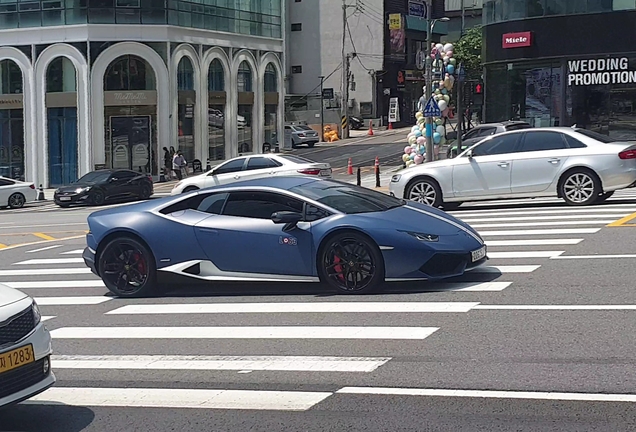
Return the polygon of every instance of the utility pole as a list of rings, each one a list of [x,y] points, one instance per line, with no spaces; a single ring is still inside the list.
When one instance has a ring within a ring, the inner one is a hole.
[[[460,37],[463,36],[464,36],[465,30],[465,0],[461,0],[461,28]]]
[[[324,98],[323,94],[324,76],[320,76],[320,94],[321,110],[320,114],[321,120],[321,133],[320,131],[321,142],[325,141],[324,140]]]
[[[342,0],[343,25],[342,44],[342,80],[341,84],[342,88],[342,96],[341,119],[344,119],[342,131],[342,139],[346,139],[349,138],[348,110],[349,88],[349,74],[350,58],[346,51],[347,18],[347,11],[350,6],[347,5],[346,0]]]
[[[427,26],[427,30],[426,63],[426,98],[427,104],[432,96],[432,60],[430,55],[432,43],[432,23],[431,19],[432,11],[432,0],[427,0],[426,5],[426,12],[427,16],[426,20]],[[432,162],[434,157],[433,146],[433,121],[432,117],[426,117],[426,128],[425,132],[426,142],[426,162]]]

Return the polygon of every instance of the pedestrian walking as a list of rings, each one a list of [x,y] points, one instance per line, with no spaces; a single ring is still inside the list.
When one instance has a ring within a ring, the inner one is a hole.
[[[182,171],[187,165],[187,163],[180,150],[178,150],[172,160],[172,168],[175,173],[176,174],[179,181],[183,179],[183,176]]]
[[[163,147],[164,153],[164,175],[167,181],[172,179],[171,170],[172,172],[172,157],[167,147]]]

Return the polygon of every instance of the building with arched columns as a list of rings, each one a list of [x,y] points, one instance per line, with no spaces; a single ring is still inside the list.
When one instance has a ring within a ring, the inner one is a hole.
[[[26,2],[0,4],[0,175],[54,187],[68,183],[97,168],[128,168],[147,173],[158,179],[164,164],[163,147],[181,149],[188,162],[198,159],[204,165],[243,154],[262,152],[264,143],[273,143],[283,136],[284,106],[282,9],[280,0],[98,0],[94,6],[90,0],[35,0]]]

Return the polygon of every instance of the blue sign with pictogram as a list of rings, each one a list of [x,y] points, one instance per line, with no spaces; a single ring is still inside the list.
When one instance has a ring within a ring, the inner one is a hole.
[[[434,97],[431,97],[427,103],[424,109],[424,117],[441,117],[441,111]]]

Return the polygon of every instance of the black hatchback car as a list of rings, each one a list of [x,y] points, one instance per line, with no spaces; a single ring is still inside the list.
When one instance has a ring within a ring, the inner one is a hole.
[[[108,169],[94,171],[85,175],[72,184],[58,188],[54,194],[54,202],[61,207],[68,207],[74,204],[86,204],[99,205],[109,202],[124,201],[134,199],[146,200],[154,193],[152,177],[148,175],[129,170],[119,170]]]
[[[447,151],[447,158],[450,159],[455,157],[470,147],[488,136],[520,129],[524,129],[532,127],[529,123],[521,121],[506,121],[499,123],[492,123],[482,124],[472,129],[463,135],[461,149],[457,150],[457,144],[454,144],[449,147]]]

